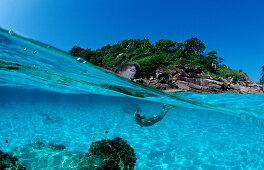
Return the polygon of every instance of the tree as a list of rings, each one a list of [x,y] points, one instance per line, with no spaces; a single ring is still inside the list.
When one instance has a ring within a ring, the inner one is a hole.
[[[200,54],[204,53],[204,51],[206,47],[204,43],[199,39],[195,37],[190,38],[192,39],[187,39],[184,43],[184,50],[189,52],[194,51],[196,53]]]
[[[69,53],[74,56],[79,56],[79,53],[84,49],[77,46],[75,46],[73,47],[72,48]]]
[[[223,58],[216,56],[218,55],[216,51],[212,51],[208,53],[205,53],[206,46],[201,40],[195,37],[193,37],[183,42],[176,42],[172,40],[166,39],[162,39],[157,41],[153,44],[150,40],[146,38],[140,39],[129,39],[123,40],[111,45],[109,44],[100,48],[96,50],[92,50],[89,48],[85,49],[75,46],[70,50],[70,54],[74,56],[78,56],[83,58],[95,65],[110,69],[117,68],[122,64],[129,62],[137,62],[140,64],[140,68],[145,76],[149,76],[154,73],[158,68],[166,70],[170,66],[181,64],[189,64],[199,66],[204,70],[217,75],[221,73],[220,71],[221,65]],[[264,80],[264,70],[262,76]]]
[[[171,40],[166,39],[162,39],[160,40],[155,42],[155,45],[158,52],[165,52],[169,53],[170,52],[174,52],[176,48],[176,43]]]
[[[222,57],[218,57],[217,54],[219,54],[215,51],[212,51],[206,54],[208,55],[206,57],[208,61],[210,61],[215,64],[218,65],[222,63],[224,59]]]
[[[264,64],[262,67],[261,77],[262,76],[260,80],[260,83],[263,84],[264,84]]]

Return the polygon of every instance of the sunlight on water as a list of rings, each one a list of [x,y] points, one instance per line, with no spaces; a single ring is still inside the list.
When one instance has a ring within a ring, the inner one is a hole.
[[[31,163],[19,150],[28,150],[25,146],[36,147],[30,143],[40,141],[46,143],[50,142],[65,145],[67,150],[63,151],[50,151],[50,145],[42,145],[52,154],[58,153],[65,155],[75,152],[87,152],[91,142],[107,138],[122,137],[135,149],[137,157],[136,169],[219,169],[262,169],[264,152],[263,144],[264,140],[263,130],[264,120],[264,95],[252,95],[227,93],[219,94],[202,94],[191,92],[167,93],[137,84],[100,69],[88,63],[81,63],[65,53],[48,45],[19,36],[12,31],[8,31],[1,29],[0,35],[0,150],[7,152],[12,150],[28,169],[45,168],[45,162],[48,157],[43,156]],[[135,110],[139,110],[144,114],[148,116],[159,113],[164,103],[180,106],[168,112],[165,118],[154,126],[143,128],[135,124],[133,117]],[[53,165],[57,169],[71,169],[70,166],[62,166],[61,162],[68,162],[58,156]],[[43,152],[44,155],[49,153]]]

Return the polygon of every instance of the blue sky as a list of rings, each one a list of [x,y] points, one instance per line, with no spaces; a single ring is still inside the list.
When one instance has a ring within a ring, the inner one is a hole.
[[[217,51],[219,55],[225,59],[224,63],[234,69],[241,69],[247,73],[254,81],[259,81],[261,70],[261,66],[264,65],[264,55],[263,51],[264,47],[264,3],[260,0],[183,0],[160,0],[162,1],[151,0],[80,0],[0,0],[0,27],[7,29],[12,29],[16,32],[31,38],[44,42],[66,51],[70,50],[71,47],[76,45],[85,48],[97,49],[105,45],[115,43],[119,40],[134,38],[149,38],[152,42],[162,39],[169,39],[180,42],[192,37],[197,37],[203,41],[207,47],[207,52],[213,50]]]

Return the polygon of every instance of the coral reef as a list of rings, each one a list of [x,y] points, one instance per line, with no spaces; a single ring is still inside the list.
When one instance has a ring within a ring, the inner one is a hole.
[[[1,160],[0,169],[4,169],[8,168],[13,169],[58,169],[56,170],[65,169],[83,169],[96,170],[111,169],[116,170],[120,169],[125,170],[133,170],[136,162],[136,155],[133,148],[126,141],[119,137],[117,137],[112,140],[108,139],[104,139],[100,141],[93,142],[90,146],[88,153],[75,151],[68,151],[64,145],[60,144],[50,143],[46,144],[42,142],[31,143],[26,145],[15,147],[8,155],[0,151],[0,156]],[[19,164],[17,163],[19,159]]]
[[[130,170],[134,169],[134,168],[136,161],[136,155],[133,148],[128,144],[126,143],[128,142],[119,137],[117,137],[111,140],[109,139],[104,139],[100,141],[93,142],[90,146],[88,156],[88,158],[92,156],[97,156],[101,159],[102,163],[101,167],[99,168],[105,169],[109,169],[118,170],[116,169]]]
[[[12,156],[7,153],[5,153],[0,150],[0,169],[14,169],[23,170],[27,169],[18,163],[18,159],[17,158]]]

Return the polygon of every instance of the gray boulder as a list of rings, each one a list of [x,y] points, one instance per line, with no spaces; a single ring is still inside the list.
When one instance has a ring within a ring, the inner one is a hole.
[[[119,75],[125,78],[132,80],[138,78],[139,72],[139,64],[135,62],[130,62],[128,63],[123,64],[118,68],[117,72]]]

